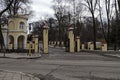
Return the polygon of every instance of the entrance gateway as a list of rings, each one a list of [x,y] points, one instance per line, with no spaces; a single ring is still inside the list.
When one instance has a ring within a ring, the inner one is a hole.
[[[3,32],[5,44],[6,48],[10,50],[22,50],[29,49],[29,46],[31,46],[30,48],[35,50],[36,54],[38,51],[38,43],[39,45],[38,40],[38,36],[34,37],[34,39],[31,45],[27,45],[28,41],[27,43],[27,35],[28,37],[27,32],[27,19],[28,21],[27,15],[13,15],[15,16],[10,16],[8,20],[8,26],[6,27],[7,29],[7,31]],[[43,53],[48,53],[48,28],[47,26],[43,26]],[[71,27],[70,27],[68,31],[69,33],[68,35],[70,43],[69,41],[68,44],[70,45],[69,48],[69,52],[74,52],[75,50],[74,51],[75,44],[73,31]],[[79,43],[80,46],[80,42],[77,37],[77,43],[78,41],[77,45]],[[79,46],[77,47],[77,51],[80,51]]]

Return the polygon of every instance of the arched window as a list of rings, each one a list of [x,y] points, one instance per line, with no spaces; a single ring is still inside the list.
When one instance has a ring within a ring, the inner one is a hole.
[[[20,29],[24,29],[25,24],[23,23],[25,22],[20,22],[19,27]]]

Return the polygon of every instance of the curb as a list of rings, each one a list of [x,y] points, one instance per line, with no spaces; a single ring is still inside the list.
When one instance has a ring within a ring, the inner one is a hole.
[[[35,57],[10,57],[4,56],[0,56],[0,58],[4,58],[13,59],[36,59],[41,58],[41,56]]]

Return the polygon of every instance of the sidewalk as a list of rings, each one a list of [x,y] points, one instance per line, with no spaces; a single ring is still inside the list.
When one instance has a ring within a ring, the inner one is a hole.
[[[81,51],[84,52],[93,53],[97,54],[108,57],[119,58],[120,60],[120,51],[111,51],[113,50],[106,51],[96,50],[92,51],[88,50],[83,50],[85,51]]]
[[[120,59],[120,54],[103,54],[103,56],[111,57],[118,58]]]
[[[0,80],[40,80],[40,79],[30,74],[20,72],[10,71],[4,70],[0,70]]]
[[[39,53],[34,53],[30,55],[32,56],[27,55],[27,53],[7,53],[6,52],[5,57],[3,53],[0,53],[0,58],[5,58],[18,59],[36,59],[41,57],[41,54]]]

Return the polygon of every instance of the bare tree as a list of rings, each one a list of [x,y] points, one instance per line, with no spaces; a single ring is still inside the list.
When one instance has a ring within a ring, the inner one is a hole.
[[[115,21],[116,25],[115,26],[115,39],[114,50],[117,50],[117,45],[119,44],[118,41],[119,37],[118,39],[118,30],[120,26],[119,21],[119,10],[117,4],[117,0],[115,0],[114,3],[116,16]],[[119,1],[120,0],[118,0],[118,1]]]
[[[54,0],[55,5],[54,3],[53,8],[53,9],[55,12],[55,16],[58,22],[58,30],[59,28],[58,35],[58,39],[61,43],[62,39],[62,35],[64,35],[63,32],[64,31],[63,28],[63,23],[66,12],[66,6],[67,5],[63,4],[63,0]]]
[[[107,25],[108,23],[107,30],[107,42],[109,47],[110,37],[110,0],[105,0],[105,4],[107,16]]]
[[[113,2],[115,1],[109,0],[105,0],[104,3],[105,1],[105,6],[107,18],[107,42],[108,46],[107,44],[108,48],[110,45],[110,35],[111,31],[110,33],[111,29],[111,20],[114,15],[115,11],[114,10],[114,3]]]
[[[6,3],[6,0],[1,0],[1,1],[0,5],[2,9],[0,11],[0,18],[3,14],[4,13],[11,7],[11,6],[14,0],[8,0],[7,3],[6,7],[4,3]]]
[[[9,5],[5,6],[4,5],[5,0],[1,0],[2,4],[1,2],[0,6],[2,6],[0,12],[0,43],[1,49],[4,49],[5,50],[4,38],[3,38],[1,26],[1,20],[2,22],[1,18],[4,13],[9,9],[12,4],[14,0],[9,0],[8,4]],[[5,57],[5,54],[4,55]]]
[[[118,1],[119,12],[120,10],[120,0],[116,0]]]
[[[83,13],[85,12],[83,11],[86,11],[84,6],[82,5],[81,0],[78,0],[78,3],[76,5],[76,22],[77,32],[77,36],[80,36],[82,25],[83,21],[82,20],[84,17]]]
[[[85,0],[85,1],[87,5],[86,5],[90,12],[92,16],[93,26],[93,30],[94,40],[93,38],[94,49],[96,49],[96,28],[95,17],[95,13],[97,5],[98,0]]]
[[[12,15],[21,14],[19,13],[23,14],[27,14],[31,13],[31,12],[28,5],[30,2],[30,0],[14,0],[12,4],[8,10],[9,11],[7,11],[9,15]],[[8,5],[8,1],[10,0],[6,0],[5,5],[6,7]]]
[[[104,28],[103,18],[102,20],[103,16],[102,17],[103,12],[102,14],[103,10],[103,6],[101,4],[101,0],[99,0],[98,2],[98,6],[99,10],[98,8],[99,13],[101,26],[102,30],[103,36],[106,42],[107,42],[107,38],[106,34],[107,34],[105,29],[107,28]]]

